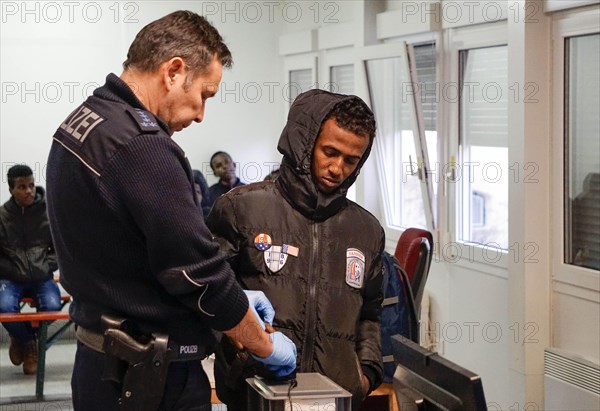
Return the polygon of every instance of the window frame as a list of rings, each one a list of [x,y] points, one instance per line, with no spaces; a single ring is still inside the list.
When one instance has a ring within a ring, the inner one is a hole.
[[[499,276],[507,279],[508,256],[510,249],[510,237],[508,251],[474,243],[465,242],[459,239],[460,207],[461,185],[460,181],[453,181],[453,175],[440,176],[443,181],[443,192],[446,196],[445,207],[446,224],[439,226],[443,228],[440,254],[444,261]],[[461,74],[460,55],[461,51],[482,48],[501,46],[508,46],[508,24],[506,20],[492,23],[448,29],[445,46],[448,57],[448,62],[444,69],[445,81],[455,84],[459,90]],[[448,133],[446,141],[447,149],[445,159],[451,164],[456,164],[461,159],[460,144],[460,100],[453,102],[446,102],[448,110],[446,121]],[[500,268],[497,272],[492,267]]]
[[[311,70],[311,86],[319,85],[318,81],[319,77],[318,64],[318,54],[314,52],[309,53],[304,53],[299,55],[287,56],[284,59],[284,71],[283,69],[284,76],[282,82],[283,86],[282,90],[287,90],[287,93],[283,95],[283,103],[285,107],[284,112],[286,119],[292,102],[289,98],[290,75],[290,71],[309,69]],[[302,90],[303,92],[308,90]]]
[[[440,82],[442,54],[441,50],[442,42],[442,32],[429,32],[416,35],[398,37],[389,39],[382,44],[366,46],[358,50],[356,55],[360,56],[355,67],[355,81],[365,86],[361,91],[364,95],[366,100],[371,107],[366,64],[369,60],[399,57],[406,62],[406,48],[402,44],[417,45],[423,43],[436,43],[436,81]],[[382,224],[386,237],[386,243],[395,247],[400,236],[404,230],[389,223],[386,195],[388,190],[382,184],[379,188],[379,200],[382,205],[385,220]],[[441,148],[440,130],[442,127],[440,111],[442,104],[438,104],[437,119],[437,129],[438,161],[444,154]],[[377,173],[382,177],[384,165],[377,146],[372,150],[375,152]],[[433,217],[426,214],[426,223],[436,239],[436,234],[438,223],[434,225]],[[439,200],[434,203],[430,194],[429,198],[429,210],[437,209],[437,215],[440,216]],[[413,135],[419,144],[415,140],[415,147],[418,151],[423,143],[426,151],[426,141],[420,141],[419,137],[413,131]],[[430,178],[429,192],[433,190],[432,186],[435,182]],[[383,180],[380,176],[378,180],[381,184]],[[413,123],[413,130],[416,128]],[[438,197],[440,192],[438,188]]]
[[[320,88],[326,89],[324,87],[329,85],[331,81],[331,68],[337,66],[348,65],[352,65],[354,70],[354,89],[356,93],[358,83],[357,80],[358,73],[357,68],[357,60],[355,54],[355,50],[352,48],[342,48],[338,49],[326,50],[321,52],[321,58],[319,61],[320,67]]]
[[[360,95],[357,91],[358,85],[357,79],[359,75],[357,61],[353,48],[342,48],[327,50],[321,52],[322,57],[319,61],[320,65],[319,88],[329,91],[329,86],[332,81],[331,76],[331,70],[333,67],[347,65],[352,65],[353,69],[353,78],[354,82],[353,87],[354,91],[353,92],[354,95]],[[357,180],[352,186],[348,188],[347,198],[358,203],[359,195],[362,199],[360,188]]]
[[[414,139],[418,168],[422,199],[425,209],[425,216],[427,229],[433,232],[437,226],[434,215],[434,199],[432,183],[431,167],[425,132],[425,124],[422,104],[419,104],[422,100],[420,92],[412,93],[413,101],[411,108],[411,113]],[[402,58],[408,71],[410,82],[413,84],[418,83],[418,77],[416,67],[416,61],[414,53],[414,44],[402,42],[404,46],[402,49]]]
[[[553,60],[552,64],[553,72],[553,114],[552,133],[554,142],[552,155],[554,167],[552,176],[554,181],[560,183],[552,185],[552,255],[552,271],[555,282],[571,285],[568,289],[575,295],[598,302],[600,287],[600,271],[565,263],[565,212],[564,199],[566,187],[564,183],[565,176],[565,137],[564,133],[565,121],[565,100],[564,96],[565,84],[565,40],[570,37],[599,33],[598,21],[600,17],[600,9],[595,7],[555,13],[553,24]]]

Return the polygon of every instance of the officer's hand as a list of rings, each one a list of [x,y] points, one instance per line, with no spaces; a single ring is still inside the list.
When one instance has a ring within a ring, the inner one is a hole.
[[[280,332],[276,332],[268,335],[273,343],[273,350],[272,354],[265,358],[261,358],[254,355],[253,356],[256,360],[266,365],[266,368],[270,371],[277,377],[284,377],[292,373],[296,368],[296,346],[290,339]]]
[[[266,296],[262,291],[244,290],[246,294],[249,301],[249,305],[252,309],[257,319],[263,330],[265,330],[265,322],[271,324],[273,321],[275,314],[274,308]]]

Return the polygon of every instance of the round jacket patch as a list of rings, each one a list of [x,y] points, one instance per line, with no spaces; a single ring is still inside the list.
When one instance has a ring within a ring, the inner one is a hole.
[[[254,244],[257,249],[261,251],[265,251],[269,249],[272,245],[272,241],[271,236],[265,233],[261,233],[257,235],[256,236],[254,240]]]

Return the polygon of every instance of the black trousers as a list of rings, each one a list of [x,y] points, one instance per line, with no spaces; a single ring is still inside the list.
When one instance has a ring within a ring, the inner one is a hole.
[[[117,401],[120,396],[120,387],[114,383],[101,380],[104,364],[104,354],[95,352],[78,341],[77,349],[71,383],[74,411],[118,411]],[[203,369],[199,360],[184,362],[174,362],[170,364],[165,388],[159,411],[211,411],[210,399],[211,395],[210,383],[206,374]]]

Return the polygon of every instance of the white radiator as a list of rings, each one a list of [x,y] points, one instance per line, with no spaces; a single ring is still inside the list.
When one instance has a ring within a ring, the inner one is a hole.
[[[544,409],[550,411],[565,411],[569,410],[586,411],[600,411],[600,366],[578,356],[562,350],[548,347],[545,351],[544,370]]]

